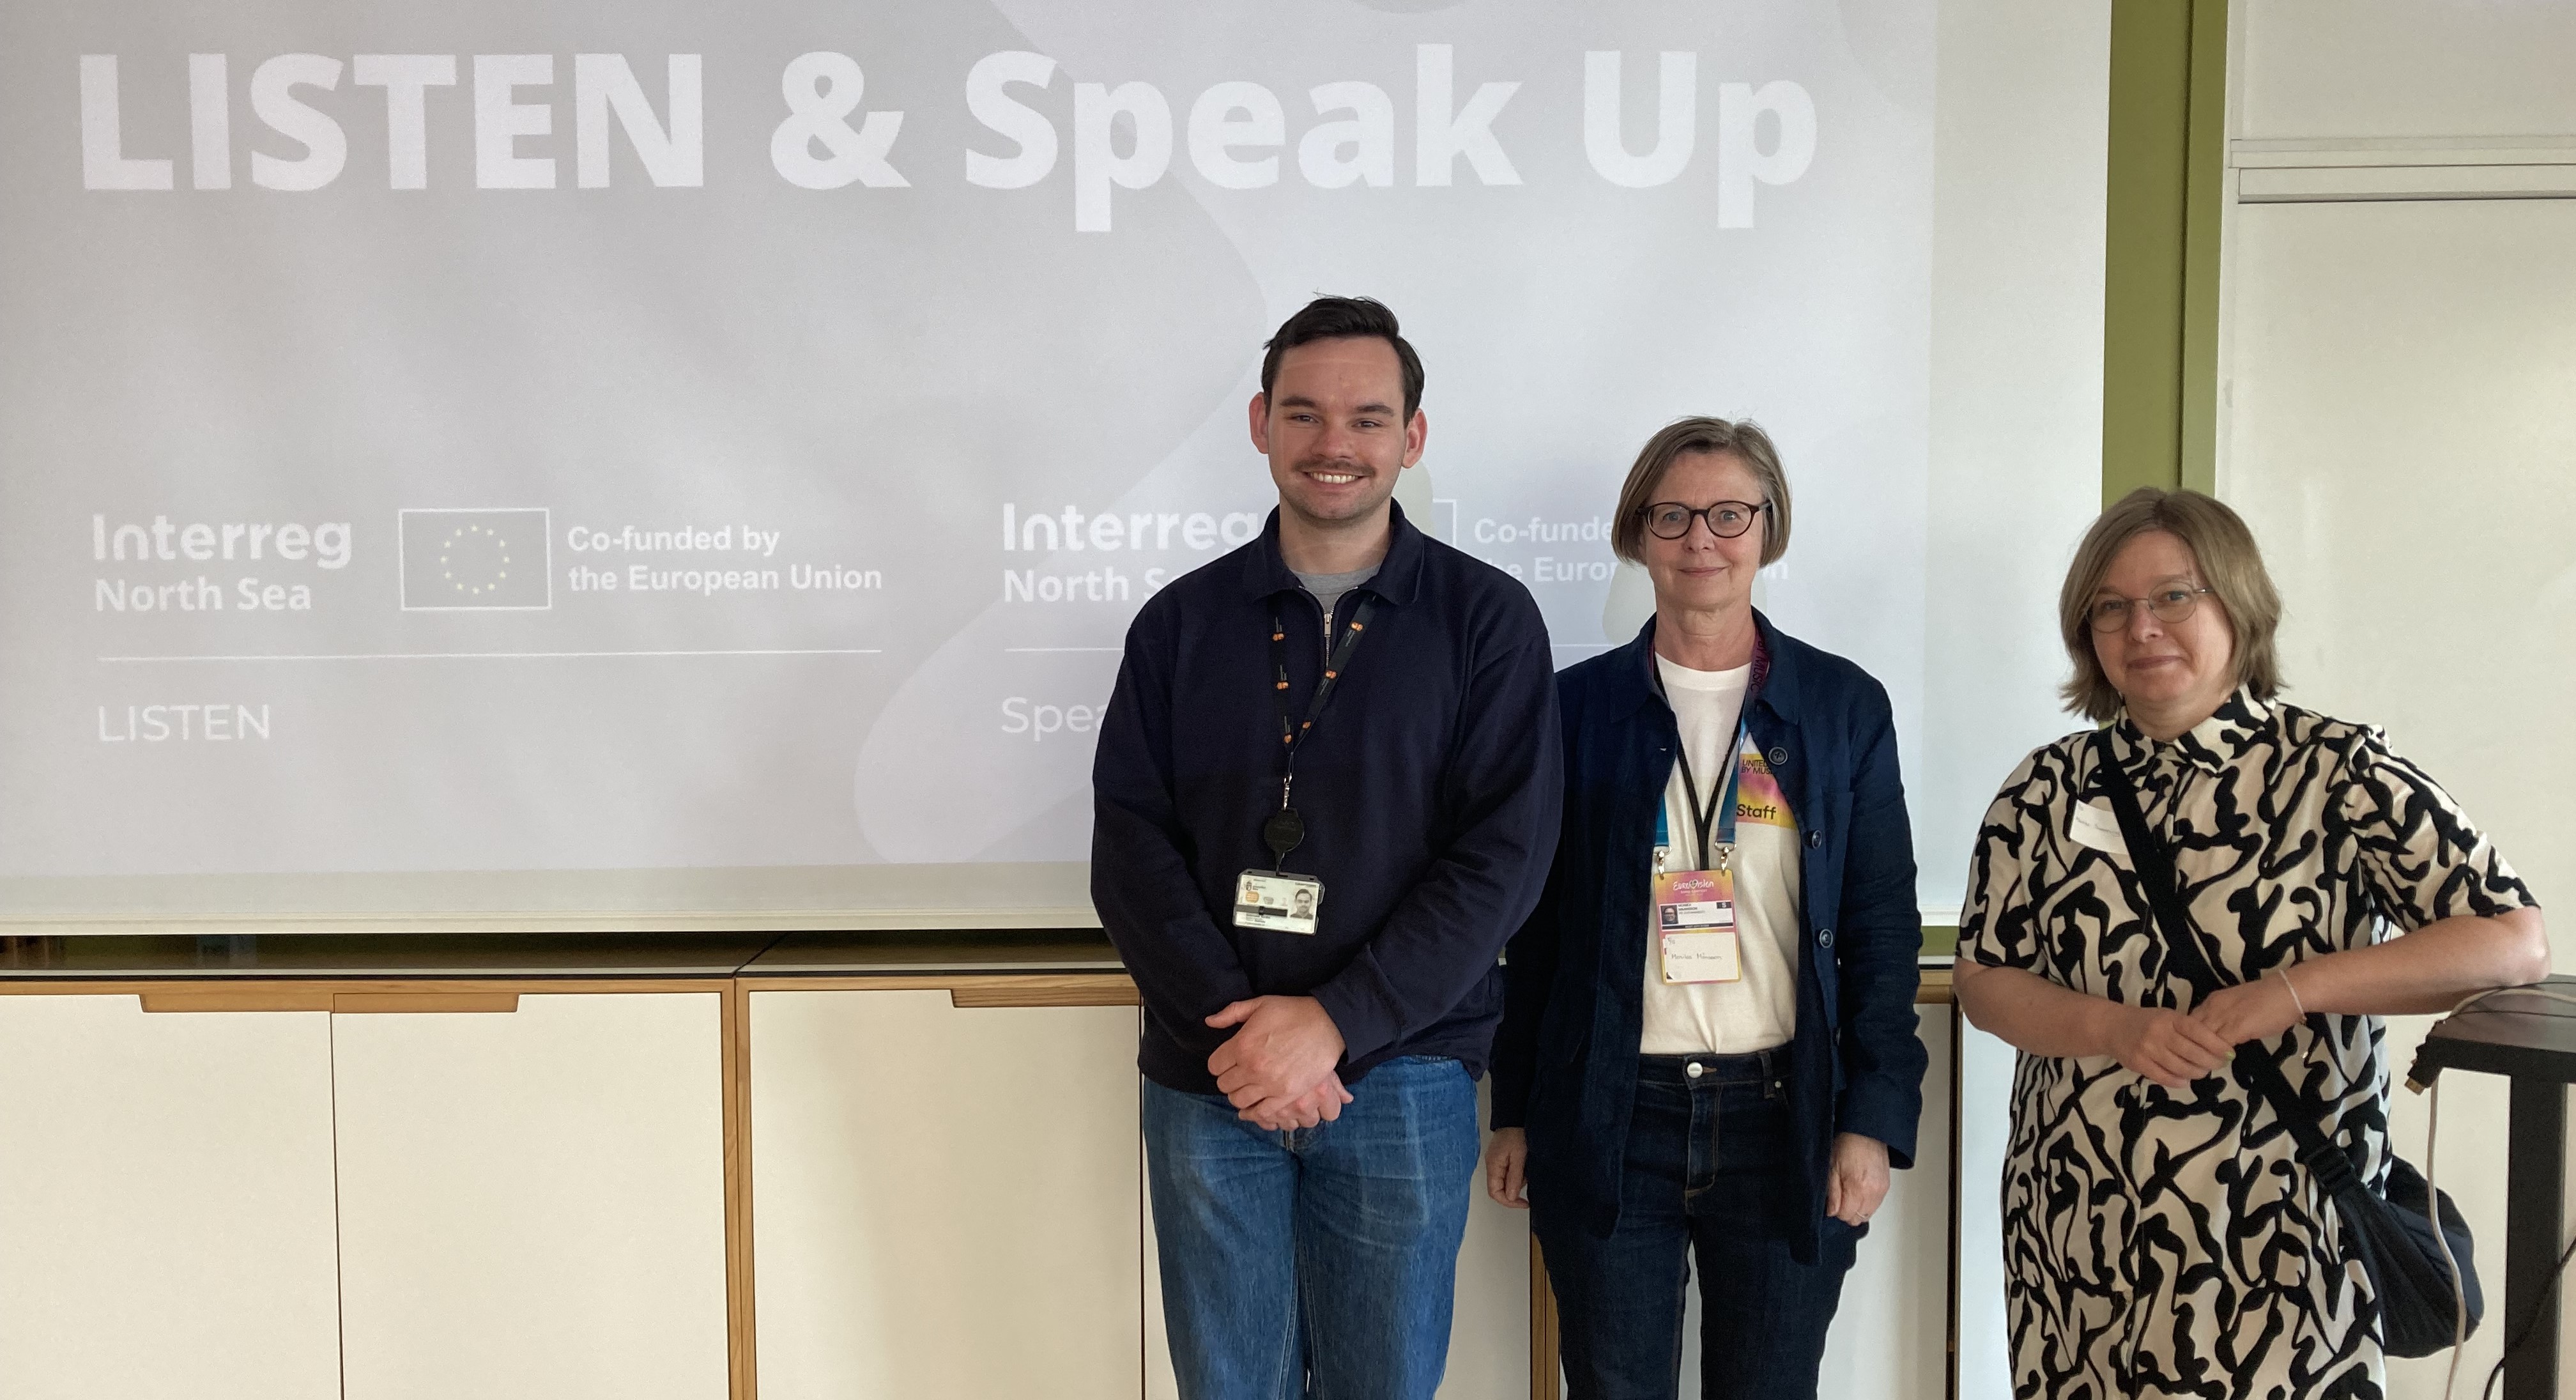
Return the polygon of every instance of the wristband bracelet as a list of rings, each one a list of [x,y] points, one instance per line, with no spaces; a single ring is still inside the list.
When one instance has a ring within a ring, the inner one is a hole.
[[[2291,995],[2302,1020],[2308,1016],[2304,1003],[2289,976],[2287,970],[2283,969],[2274,974],[2284,985]]]

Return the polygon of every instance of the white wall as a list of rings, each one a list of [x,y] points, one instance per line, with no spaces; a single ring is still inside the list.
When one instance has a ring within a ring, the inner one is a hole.
[[[2109,21],[2108,0],[1978,0],[1941,6],[1936,110],[1930,463],[1925,742],[1907,757],[1926,907],[1957,906],[1977,823],[2003,779],[2030,749],[2077,727],[2053,696],[2067,668],[2054,624],[2054,598],[2074,543],[2099,508]]]
[[[2245,203],[2230,209],[2219,485],[2254,527],[2288,607],[2281,644],[2293,702],[2377,725],[2454,793],[2547,903],[2576,886],[2567,794],[2576,782],[2576,744],[2563,719],[2576,629],[2576,349],[2576,200]],[[2278,142],[2438,148],[2448,138],[2576,139],[2576,90],[2564,78],[2576,48],[2576,6],[2484,0],[2264,0],[2238,7],[2231,127],[2240,159]],[[2462,1366],[2463,1394],[2482,1383],[2501,1346],[2507,1090],[2500,1080],[2447,1076],[2439,1176],[2477,1232],[2490,1313]],[[2422,1162],[2427,1103],[2400,1091],[2392,1124],[2399,1152]],[[2393,1363],[2390,1392],[2401,1400],[2441,1394],[2443,1362]],[[2392,1065],[2401,1070],[2432,1018],[2395,1018],[2388,1031]],[[2566,967],[2576,919],[2559,919],[2553,934]]]
[[[2233,134],[2246,139],[2405,138],[2576,134],[2576,87],[2567,77],[2576,54],[2576,9],[2559,0],[2242,0],[2231,8],[2242,32],[2232,86],[2240,101],[2240,124]]]
[[[2067,666],[2054,629],[2054,598],[2075,542],[2099,508],[2109,29],[2108,0],[1983,0],[1941,6],[1936,117],[1929,586],[1925,600],[1927,739],[1906,774],[1925,828],[1917,833],[1925,905],[1957,905],[1978,820],[2005,776],[2031,748],[2078,727],[2053,696]],[[1958,1275],[1960,1400],[2006,1400],[2011,1395],[2003,1332],[1999,1185],[2013,1055],[1990,1037],[1970,1032],[1961,1066]],[[1926,1120],[1949,1108],[1927,1092]],[[1934,1260],[1920,1284],[1941,1275]]]

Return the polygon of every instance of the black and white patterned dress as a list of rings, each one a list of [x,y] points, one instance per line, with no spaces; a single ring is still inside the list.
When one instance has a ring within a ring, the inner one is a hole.
[[[2172,1093],[2108,1058],[2019,1056],[2002,1197],[2014,1394],[2068,1400],[2139,1396],[2380,1397],[2382,1366],[2364,1274],[2340,1244],[2334,1216],[2272,1114],[2222,1073]],[[2452,915],[2494,915],[2535,902],[2488,841],[2429,777],[2389,751],[2380,732],[2238,693],[2210,719],[2171,743],[2153,743],[2124,718],[2113,726],[2113,747],[2136,786],[2147,823],[2168,842],[2209,963],[2241,981]],[[1961,925],[1960,957],[2030,971],[2074,990],[2131,1005],[2189,1009],[2194,991],[2167,957],[2095,774],[2090,731],[2036,749],[2005,782],[1981,829]],[[2378,1183],[2386,1170],[2388,1086],[2379,1017],[2312,1015],[2278,1044],[2279,1064]]]

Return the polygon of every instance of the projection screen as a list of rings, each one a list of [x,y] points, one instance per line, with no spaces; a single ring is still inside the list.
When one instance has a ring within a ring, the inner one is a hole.
[[[1930,3],[1110,3],[648,5],[139,0],[11,14],[0,177],[0,919],[17,928],[1088,924],[1089,755],[1127,621],[1154,590],[1251,539],[1275,499],[1244,427],[1264,337],[1316,293],[1376,295],[1394,307],[1428,365],[1429,449],[1397,497],[1423,529],[1526,583],[1566,665],[1626,639],[1645,614],[1643,579],[1613,564],[1606,516],[1636,447],[1677,414],[1751,415],[1780,440],[1798,493],[1794,546],[1757,598],[1778,620],[1879,675],[1909,736],[1923,729],[1936,10]]]

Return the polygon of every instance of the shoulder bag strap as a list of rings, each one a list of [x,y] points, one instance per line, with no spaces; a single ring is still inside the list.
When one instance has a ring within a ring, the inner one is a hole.
[[[2171,959],[2201,995],[2232,984],[2211,967],[2194,934],[2194,926],[2180,896],[2178,879],[2167,847],[2148,830],[2128,775],[2118,762],[2107,729],[2094,735],[2097,773],[2122,830],[2123,837]],[[2299,1159],[2316,1174],[2323,1189],[2335,1193],[2357,1179],[2348,1155],[2321,1131],[2318,1115],[2296,1094],[2266,1047],[2232,1061],[2249,1087],[2268,1102],[2297,1145]]]

